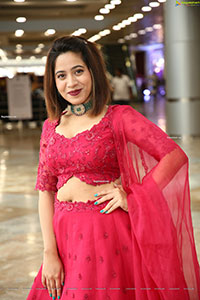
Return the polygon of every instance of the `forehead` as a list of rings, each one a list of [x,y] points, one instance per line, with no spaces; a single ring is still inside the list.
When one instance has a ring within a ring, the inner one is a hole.
[[[82,57],[81,53],[76,53],[69,51],[68,52],[60,54],[56,59],[55,64],[55,71],[61,68],[70,69],[76,65],[81,65],[85,66],[85,64],[82,58]]]

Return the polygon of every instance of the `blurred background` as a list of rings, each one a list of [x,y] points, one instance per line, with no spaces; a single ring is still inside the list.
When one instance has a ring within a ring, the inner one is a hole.
[[[66,35],[82,36],[91,41],[96,42],[103,53],[107,68],[107,75],[114,89],[121,75],[116,73],[116,69],[120,69],[128,86],[120,85],[122,96],[113,96],[112,103],[129,104],[165,131],[188,155],[190,164],[189,170],[191,193],[191,206],[197,252],[200,259],[200,94],[200,37],[199,33],[200,23],[200,1],[190,1],[160,0],[155,1],[143,0],[0,0],[0,164],[0,269],[0,298],[4,300],[11,299],[25,299],[41,264],[43,247],[37,208],[38,192],[34,191],[38,161],[39,143],[42,125],[47,116],[46,112],[43,87],[43,78],[47,53],[54,39]],[[125,97],[126,87],[129,96]]]

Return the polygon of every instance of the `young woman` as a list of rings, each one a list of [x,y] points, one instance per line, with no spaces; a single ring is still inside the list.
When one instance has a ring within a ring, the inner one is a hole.
[[[105,66],[100,52],[95,44],[79,37],[66,36],[56,40],[48,54],[45,75],[45,90],[48,118],[44,123],[41,137],[38,173],[36,187],[39,191],[39,214],[44,243],[44,255],[43,262],[27,299],[61,299],[126,300],[135,299],[139,300],[152,299],[172,300],[198,299],[200,282],[199,267],[195,248],[190,208],[190,200],[188,176],[188,158],[181,148],[159,128],[127,104],[123,106],[117,105],[109,106],[110,90],[105,71]]]

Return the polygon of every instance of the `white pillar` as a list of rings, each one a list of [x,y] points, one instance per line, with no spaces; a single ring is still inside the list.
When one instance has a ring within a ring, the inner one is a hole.
[[[200,11],[199,7],[189,7],[182,5],[175,7],[175,1],[169,0],[165,3],[164,9],[165,31],[165,57],[166,79],[167,103],[167,133],[170,135],[200,135],[200,32]]]

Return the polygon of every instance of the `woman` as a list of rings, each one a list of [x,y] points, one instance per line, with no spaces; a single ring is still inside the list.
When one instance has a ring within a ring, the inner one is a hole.
[[[105,71],[105,66],[100,52],[95,44],[79,37],[66,36],[56,40],[48,54],[45,75],[45,84],[46,104],[49,118],[44,122],[40,144],[40,155],[36,187],[39,191],[39,212],[44,244],[44,255],[43,262],[27,299],[79,299],[109,299],[118,300],[135,299],[139,300],[152,299],[198,299],[199,287],[199,270],[194,241],[190,209],[190,200],[188,178],[188,158],[178,145],[173,141],[159,128],[131,107],[118,105],[108,106],[110,90]]]

